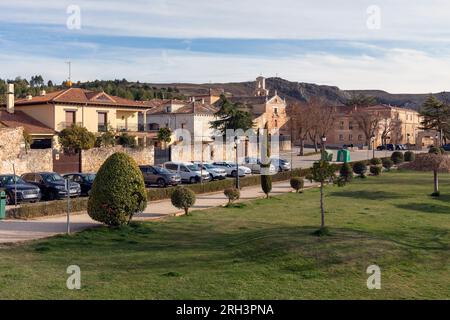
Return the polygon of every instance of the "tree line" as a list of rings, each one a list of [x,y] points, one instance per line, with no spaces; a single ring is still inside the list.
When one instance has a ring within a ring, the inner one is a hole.
[[[130,82],[125,79],[119,80],[99,80],[84,82],[78,82],[73,86],[98,92],[103,91],[108,94],[132,100],[148,100],[157,98],[162,99],[187,99],[176,87],[164,87],[158,88],[145,83],[135,82]],[[35,75],[28,79],[17,77],[14,79],[0,79],[0,102],[4,102],[8,83],[13,83],[15,86],[15,98],[24,98],[28,95],[38,96],[41,90],[45,90],[51,92],[66,88],[66,83],[56,84],[51,80],[45,81],[41,75]]]

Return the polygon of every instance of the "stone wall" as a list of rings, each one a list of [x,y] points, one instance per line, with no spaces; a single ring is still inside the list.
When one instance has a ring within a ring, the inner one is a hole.
[[[102,148],[95,148],[87,150],[82,151],[81,162],[82,172],[97,172],[103,163],[108,157],[117,152],[124,152],[131,156],[137,163],[139,165],[150,165],[154,164],[154,147],[136,148],[125,148],[121,146],[114,146],[116,147]]]
[[[14,168],[17,175],[20,175],[27,172],[53,171],[53,166],[52,149],[35,150],[30,150],[26,151],[23,136],[23,128],[0,128],[0,174],[10,174],[14,172]]]

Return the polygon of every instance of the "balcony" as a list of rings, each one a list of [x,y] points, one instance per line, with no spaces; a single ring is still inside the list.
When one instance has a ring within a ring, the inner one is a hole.
[[[98,128],[97,131],[100,132],[107,132],[108,130],[108,125],[104,124],[98,124]]]
[[[117,131],[120,132],[144,132],[155,131],[150,124],[147,124],[147,126],[143,124],[129,124],[127,125],[118,125],[117,127]]]

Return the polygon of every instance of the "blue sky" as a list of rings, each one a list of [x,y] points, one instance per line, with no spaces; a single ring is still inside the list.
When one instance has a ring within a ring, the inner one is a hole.
[[[67,78],[67,67],[64,62],[70,60],[73,66],[73,81],[124,78],[146,82],[234,82],[251,80],[260,74],[270,77],[276,75],[294,81],[334,85],[344,89],[380,89],[392,92],[433,92],[450,90],[450,3],[444,0],[414,1],[318,0],[313,2],[290,0],[271,1],[265,0],[193,0],[189,1],[173,0],[90,1],[86,0],[57,1],[39,0],[18,0],[0,4],[0,78],[13,78],[19,75],[29,78],[32,74],[42,74],[44,78],[60,82]],[[80,29],[68,29],[67,24],[74,16],[74,11],[66,12],[72,4],[80,9]]]

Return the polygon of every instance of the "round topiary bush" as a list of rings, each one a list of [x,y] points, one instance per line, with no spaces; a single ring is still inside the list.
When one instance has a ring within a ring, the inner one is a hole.
[[[381,175],[382,169],[382,167],[381,166],[371,165],[370,168],[370,173],[375,176],[377,176]]]
[[[401,163],[404,162],[404,157],[403,153],[399,151],[394,151],[391,156],[391,160],[392,160],[395,165],[396,163],[396,165]]]
[[[411,151],[406,151],[408,152],[405,152],[404,156],[404,160],[408,162],[411,162],[415,160],[415,153]]]
[[[429,152],[429,153],[436,154],[438,155],[443,153],[441,148],[440,148],[434,146],[430,147]]]
[[[353,178],[353,172],[352,168],[349,163],[345,162],[341,167],[339,171],[340,175],[341,178],[346,182],[350,182]]]
[[[365,162],[361,161],[354,163],[353,167],[353,171],[354,173],[359,175],[361,178],[365,178],[365,174],[367,171],[367,166]]]
[[[240,199],[240,190],[234,187],[229,187],[224,190],[224,194],[228,199],[228,205],[232,204],[235,201]]]
[[[393,166],[394,164],[392,160],[390,159],[383,159],[382,161],[382,165],[385,169],[390,170]]]
[[[382,160],[378,158],[373,158],[370,160],[370,164],[375,166],[380,165],[382,164]]]
[[[304,188],[304,178],[302,177],[292,177],[290,180],[290,185],[297,193]]]
[[[134,214],[141,212],[145,209],[147,202],[146,192],[142,174],[133,158],[121,151],[110,156],[103,164],[96,175],[88,202],[88,214],[93,219],[111,226],[119,226],[130,222]]]
[[[194,205],[196,200],[196,196],[195,194],[191,189],[180,186],[177,186],[171,195],[171,199],[172,205],[179,209],[183,209],[186,215],[190,214],[189,213],[189,208],[193,206]]]

